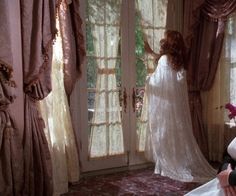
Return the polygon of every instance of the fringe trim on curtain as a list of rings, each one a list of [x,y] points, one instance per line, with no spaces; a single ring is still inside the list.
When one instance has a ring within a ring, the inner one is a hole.
[[[42,50],[44,62],[43,63],[39,70],[39,72],[36,77],[36,78],[30,81],[29,84],[26,85],[24,89],[25,93],[29,92],[33,92],[34,88],[34,87],[37,83],[41,83],[39,82],[40,78],[40,75],[45,71],[49,64],[49,53],[48,55],[49,51],[49,48],[52,47],[53,44],[56,37],[57,32],[56,28],[55,31],[53,33],[51,38],[46,45]],[[40,101],[40,98],[39,99]]]
[[[11,87],[16,88],[17,86],[14,80],[11,80],[12,76],[13,69],[12,66],[8,65],[2,61],[0,59],[0,72],[2,79],[3,82],[7,84],[7,85]]]

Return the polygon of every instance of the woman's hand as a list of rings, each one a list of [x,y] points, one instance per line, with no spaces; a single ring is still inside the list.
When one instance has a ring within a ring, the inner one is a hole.
[[[223,188],[224,190],[224,192],[225,196],[236,196],[236,187],[232,186],[227,186]]]
[[[144,48],[147,53],[153,53],[153,51],[150,46],[148,42],[146,41],[144,41]]]
[[[227,169],[220,172],[217,176],[219,180],[221,187],[223,188],[227,186],[229,186],[229,180],[228,182],[229,176],[230,172],[231,174],[232,169],[230,164],[228,164]]]
[[[151,48],[148,42],[147,41],[146,39],[144,42],[144,46],[145,52],[146,52],[150,54],[156,59],[159,55],[160,54],[155,53]]]
[[[229,176],[232,171],[231,165],[229,164],[228,163],[227,169],[220,172],[217,176],[219,180],[220,184],[224,191],[225,195],[226,196],[236,196],[236,187],[229,185]]]

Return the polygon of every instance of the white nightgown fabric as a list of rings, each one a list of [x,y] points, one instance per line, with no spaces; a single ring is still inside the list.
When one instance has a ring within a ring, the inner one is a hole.
[[[203,185],[193,190],[185,195],[186,196],[224,196],[224,192],[220,185],[219,180],[216,178],[214,178],[214,179]],[[228,146],[227,151],[231,157],[235,160],[236,160],[236,138],[234,138]]]
[[[155,173],[160,175],[169,177],[176,180],[187,182],[205,182],[215,177],[216,176],[216,172],[208,163],[202,154],[193,135],[188,99],[186,77],[185,69],[178,71],[173,70],[169,64],[167,56],[163,55],[158,61],[158,65],[155,71],[147,80],[146,87],[148,99],[149,110],[146,146],[145,150],[145,154],[148,159],[155,162]]]
[[[220,185],[218,178],[214,178],[214,179],[205,184],[204,184],[201,186],[188,193],[185,195],[183,196],[224,196],[224,192]]]
[[[228,155],[229,154],[232,158],[232,159],[236,160],[236,136],[230,143],[227,148]]]

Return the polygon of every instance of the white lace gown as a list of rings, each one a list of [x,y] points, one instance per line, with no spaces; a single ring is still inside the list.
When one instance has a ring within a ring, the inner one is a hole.
[[[187,182],[204,182],[208,181],[216,176],[216,172],[208,163],[202,154],[193,135],[188,99],[186,78],[184,69],[177,72],[171,68],[166,55],[163,55],[159,60],[158,65],[155,71],[147,80],[147,85],[146,87],[148,99],[148,108],[149,106],[148,119],[147,138],[146,143],[145,154],[148,159],[155,162],[155,173],[160,175],[169,177],[176,180]]]
[[[224,196],[224,192],[220,185],[219,180],[216,178],[214,178],[214,179],[203,185],[193,190],[185,195],[186,196]],[[235,160],[236,160],[236,138],[234,138],[229,145],[227,149],[228,152],[231,157]]]

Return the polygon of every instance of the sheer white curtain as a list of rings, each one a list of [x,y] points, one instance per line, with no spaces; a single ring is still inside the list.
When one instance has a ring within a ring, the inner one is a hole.
[[[116,67],[118,56],[118,49],[120,38],[120,18],[121,0],[88,0],[88,22],[92,29],[94,49],[95,50],[94,58],[96,59],[97,75],[96,82],[95,105],[93,117],[91,123],[90,148],[90,158],[98,157],[102,157],[111,155],[122,154],[124,153],[123,135],[121,120],[121,109],[119,101],[119,92],[117,88],[116,75],[115,67]]]
[[[236,105],[236,57],[235,53],[236,49],[236,15],[229,17],[225,35],[224,44],[220,61],[213,87],[209,92],[202,93],[203,109],[203,117],[206,129],[208,131],[209,155],[210,160],[215,161],[221,161],[222,159],[223,152],[225,148],[232,138],[236,136],[236,129],[234,121],[230,121],[227,115],[228,113],[224,107],[226,103],[231,103]]]
[[[67,98],[64,87],[63,72],[63,57],[61,40],[59,32],[59,36],[57,37],[53,47],[53,52],[52,75],[51,73],[52,81],[52,92],[44,100],[40,102],[40,106],[42,114],[45,124],[45,131],[49,146],[51,154],[52,159],[53,173],[54,195],[60,195],[63,193],[68,192],[68,182],[75,182],[79,180],[79,167],[78,154],[76,146],[75,136],[73,130],[69,108]]]
[[[153,51],[157,53],[158,53],[159,49],[159,41],[163,38],[165,30],[166,30],[167,14],[168,0],[138,0],[138,10],[140,11],[141,17],[141,24],[144,34],[145,38]],[[144,93],[144,97],[142,111],[140,120],[137,131],[138,139],[138,150],[140,151],[144,151],[145,147],[146,137],[147,115],[147,104],[146,93]],[[154,71],[155,67],[153,56],[149,55],[151,54],[146,53],[145,56],[144,61],[147,71],[148,75],[149,75]]]

